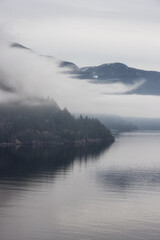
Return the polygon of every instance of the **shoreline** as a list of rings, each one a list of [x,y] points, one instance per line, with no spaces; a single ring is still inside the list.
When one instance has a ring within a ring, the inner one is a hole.
[[[55,142],[43,142],[39,141],[27,142],[21,142],[19,141],[7,143],[7,142],[0,143],[0,147],[10,147],[17,146],[15,147],[28,146],[34,146],[32,147],[39,146],[48,146],[52,147],[65,146],[83,146],[95,144],[112,144],[115,140],[114,136],[113,139],[102,139],[98,138],[94,139],[88,139],[76,140],[72,142],[73,141]]]

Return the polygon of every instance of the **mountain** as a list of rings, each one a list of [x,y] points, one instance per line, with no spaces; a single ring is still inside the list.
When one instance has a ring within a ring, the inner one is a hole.
[[[71,115],[67,109],[61,110],[57,104],[52,100],[45,100],[41,99],[35,100],[30,99],[30,102],[24,103],[22,104],[18,102],[7,104],[0,104],[0,146],[11,145],[49,145],[53,146],[62,145],[84,145],[90,143],[99,143],[103,142],[108,144],[114,141],[114,139],[111,134],[109,130],[102,124],[98,120],[80,116],[77,120]]]
[[[99,114],[86,114],[90,117],[93,117],[97,119],[102,123],[110,130],[113,132],[126,132],[138,130],[138,128],[135,122],[131,119],[126,119],[126,118],[115,115]]]
[[[138,87],[135,89],[128,92],[126,93],[129,94],[152,95],[160,95],[160,72],[154,71],[147,71],[130,67],[122,63],[107,63],[97,66],[89,66],[81,68],[80,68],[75,64],[71,62],[59,60],[57,61],[58,63],[60,68],[64,69],[63,73],[69,74],[76,78],[81,79],[86,79],[96,84],[107,83],[121,83],[129,85],[132,85],[136,83],[140,83]],[[14,47],[32,51],[31,49],[24,47],[24,46],[17,43],[13,43],[10,47]]]
[[[128,92],[126,93],[129,94],[152,95],[160,95],[160,72],[152,71],[147,71],[129,67],[126,65],[122,63],[109,63],[103,64],[99,66],[92,66],[80,68],[73,68],[71,62],[68,66],[68,67],[72,66],[68,72],[74,76],[75,77],[81,79],[87,79],[96,84],[97,83],[101,84],[101,83],[105,84],[106,83],[121,83],[129,85],[131,85],[137,83],[141,83],[138,85],[140,86],[135,89]],[[63,66],[62,63],[61,66]]]
[[[114,133],[115,132],[122,132],[137,131],[137,130],[144,131],[142,130],[160,131],[160,119],[158,118],[147,118],[129,117],[121,117],[117,115],[98,114],[87,114],[90,118],[93,117],[99,120],[110,130]]]
[[[32,51],[31,49],[24,46],[18,43],[13,43],[12,42],[11,47],[15,48],[19,48],[27,50]]]

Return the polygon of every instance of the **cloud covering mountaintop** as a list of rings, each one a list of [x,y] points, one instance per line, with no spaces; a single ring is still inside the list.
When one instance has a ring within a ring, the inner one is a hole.
[[[71,74],[63,74],[71,70],[68,68],[63,68],[59,67],[60,61],[50,57],[45,57],[36,53],[33,51],[29,51],[22,47],[11,47],[10,44],[3,40],[1,40],[2,49],[0,59],[0,102],[9,101],[25,101],[30,98],[35,97],[50,98],[54,98],[61,108],[66,107],[72,112],[91,113],[100,113],[115,114],[123,116],[127,116],[160,117],[159,110],[158,112],[160,100],[158,96],[146,96],[128,95],[127,93],[139,87],[136,83],[126,84],[118,82],[110,83],[93,84],[89,79],[78,79]]]

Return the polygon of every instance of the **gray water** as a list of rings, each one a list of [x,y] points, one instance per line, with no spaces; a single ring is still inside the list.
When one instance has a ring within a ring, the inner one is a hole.
[[[110,147],[100,146],[95,146],[82,149],[78,148],[61,149],[42,148],[36,149],[26,148],[12,149],[10,148],[0,149],[0,240],[90,240],[156,240],[160,240],[160,133],[154,132],[134,132],[120,135]]]

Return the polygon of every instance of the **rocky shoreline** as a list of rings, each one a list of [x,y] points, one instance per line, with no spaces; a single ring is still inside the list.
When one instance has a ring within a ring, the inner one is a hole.
[[[21,142],[17,139],[13,142],[2,142],[0,143],[0,147],[20,146],[50,146],[54,147],[59,146],[83,146],[93,144],[99,144],[103,143],[110,144],[114,142],[114,137],[108,139],[95,138],[83,139],[72,141],[66,141],[68,140],[58,142],[52,141],[39,141],[25,142]]]

